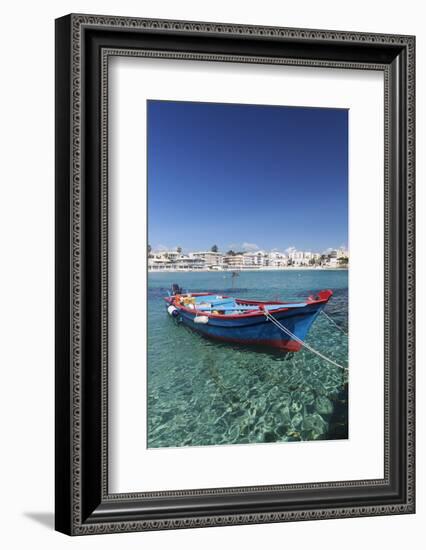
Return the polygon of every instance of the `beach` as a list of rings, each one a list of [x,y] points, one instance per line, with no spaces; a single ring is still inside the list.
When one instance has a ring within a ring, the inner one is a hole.
[[[288,267],[274,268],[269,268],[265,267],[257,268],[246,268],[224,269],[205,268],[197,269],[175,269],[171,268],[163,269],[148,269],[149,273],[217,273],[230,274],[234,271],[243,272],[265,272],[288,271],[318,271],[322,270],[329,271],[347,271],[348,267],[331,267],[325,266],[317,267],[309,266],[299,267],[286,266]]]

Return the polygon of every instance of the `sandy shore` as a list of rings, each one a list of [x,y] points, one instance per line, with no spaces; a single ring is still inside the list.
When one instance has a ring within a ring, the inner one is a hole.
[[[258,268],[230,269],[222,270],[203,268],[205,269],[148,269],[148,273],[169,273],[182,272],[203,273],[207,272],[212,273],[221,273],[225,274],[227,273],[231,274],[234,270],[239,273],[250,272],[259,272],[282,271],[318,271],[322,270],[327,271],[337,271],[348,270],[348,267],[296,267],[274,268]]]

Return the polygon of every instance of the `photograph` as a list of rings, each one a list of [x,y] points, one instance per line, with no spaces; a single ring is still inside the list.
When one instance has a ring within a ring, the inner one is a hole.
[[[55,427],[52,431],[52,405],[30,381],[33,375],[49,393],[54,388],[51,369],[35,369],[30,355],[28,377],[18,367],[19,380],[6,386],[25,390],[16,398],[24,432],[30,415],[22,403],[48,404],[45,448],[56,457],[40,455],[34,481],[48,488],[46,507],[21,505],[18,532],[29,533],[29,524],[45,521],[52,502],[53,470],[55,495],[54,536],[107,535],[122,534],[123,544],[135,544],[130,532],[144,532],[142,536],[187,541],[209,527],[208,544],[240,544],[249,530],[254,549],[265,543],[264,523],[299,546],[329,546],[326,523],[344,544],[356,548],[359,522],[370,526],[372,538],[382,537],[386,547],[402,547],[416,511],[415,364],[415,278],[416,60],[416,32],[424,33],[419,18],[400,10],[385,22],[382,7],[369,6],[368,26],[364,10],[329,10],[311,1],[308,21],[287,9],[255,12],[245,5],[243,15],[207,10],[203,4],[198,12],[167,5],[140,13],[116,7],[112,14],[76,13],[58,7],[55,22],[55,197],[42,197],[55,213],[55,247],[50,237],[48,266],[55,264],[55,293],[45,268],[39,272],[50,293],[55,322],[33,324],[55,330]],[[41,193],[32,176],[24,179],[31,196],[23,201],[22,185],[9,185],[25,215],[8,208],[21,226],[30,209],[52,231],[52,224],[30,198]],[[42,173],[53,175],[53,158],[46,157],[46,139],[33,138],[30,147],[48,162]],[[28,19],[49,48],[53,49],[51,27],[42,24],[39,14]],[[40,255],[39,233],[20,227],[23,238],[38,237],[30,252]],[[35,351],[36,334],[27,346],[14,341],[11,359],[21,350]],[[11,182],[16,181],[16,167],[39,166],[30,159],[12,162]],[[11,260],[22,256],[22,274],[28,275],[28,257],[17,245]],[[53,142],[52,124],[30,124]],[[24,86],[28,85],[28,71],[10,71]],[[22,340],[22,313],[13,293],[14,306]],[[53,76],[52,55],[39,56],[51,68],[43,73]],[[23,437],[21,453],[26,457],[32,439]],[[12,261],[14,280],[23,282]],[[40,119],[40,99],[32,117]],[[41,445],[38,419],[36,449]],[[46,313],[46,303],[32,310]]]
[[[263,105],[147,99],[147,107],[147,363],[147,449],[201,446],[311,442],[349,438],[349,282],[350,262],[348,222],[348,109],[307,106]]]

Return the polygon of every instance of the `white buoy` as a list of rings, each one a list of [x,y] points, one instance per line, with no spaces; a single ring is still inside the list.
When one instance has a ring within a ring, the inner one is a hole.
[[[173,316],[174,312],[178,310],[177,309],[175,306],[171,305],[167,308],[167,310],[169,314],[169,315]]]
[[[207,324],[209,320],[208,316],[206,316],[200,315],[202,316],[198,316],[194,317],[194,323]]]

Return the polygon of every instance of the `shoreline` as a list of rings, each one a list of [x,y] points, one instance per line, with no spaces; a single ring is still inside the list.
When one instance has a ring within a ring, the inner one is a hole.
[[[157,273],[208,273],[231,274],[235,271],[239,273],[249,272],[294,271],[348,271],[349,267],[285,267],[283,268],[256,268],[254,269],[248,268],[240,270],[236,269],[235,270],[199,269],[196,270],[192,269],[148,269],[148,274]]]

